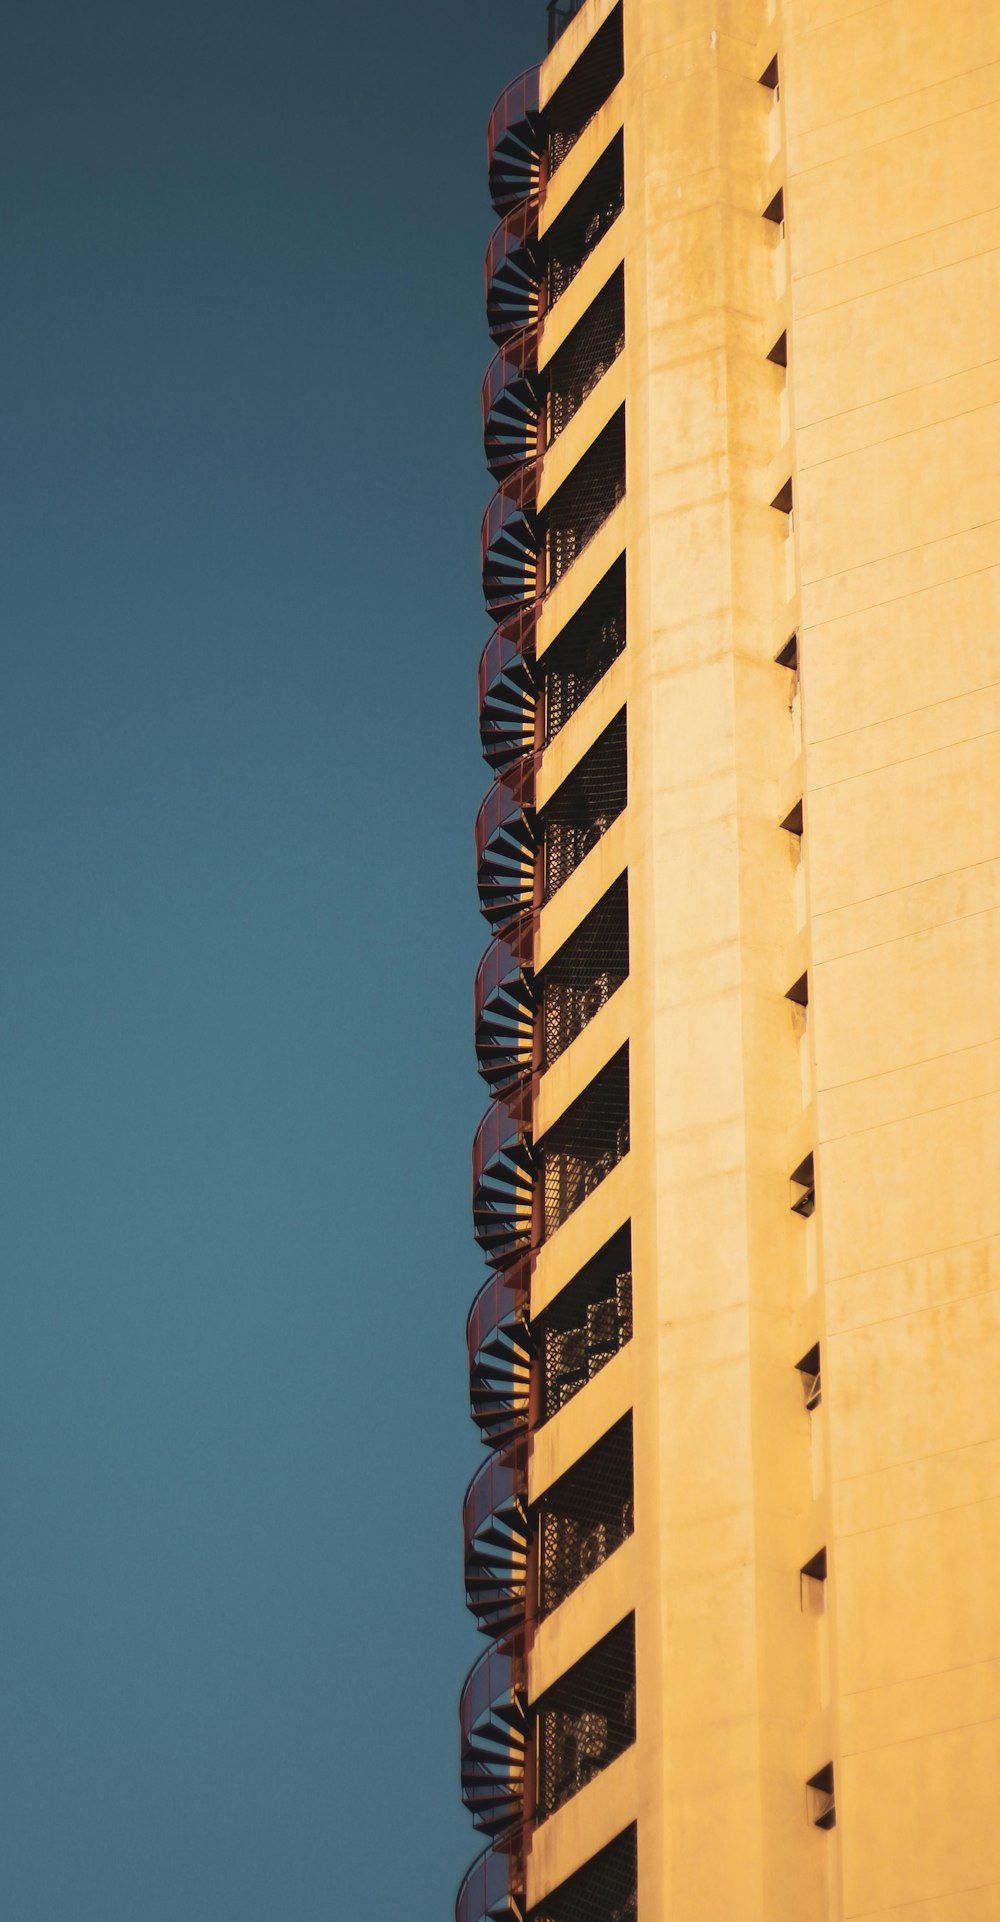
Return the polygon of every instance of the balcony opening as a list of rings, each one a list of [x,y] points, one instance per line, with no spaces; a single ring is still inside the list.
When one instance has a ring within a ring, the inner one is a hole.
[[[793,1172],[790,1178],[792,1193],[791,1205],[792,1211],[804,1217],[811,1216],[815,1209],[814,1157],[810,1152]]]
[[[776,52],[759,78],[759,84],[777,94],[779,86],[778,56]]]
[[[548,1615],[632,1535],[634,1527],[632,1412],[620,1421],[541,1497],[537,1510],[539,1615]]]
[[[625,410],[621,407],[582,457],[548,504],[543,516],[546,531],[547,587],[555,586],[625,495]]]
[[[821,1362],[820,1345],[818,1341],[795,1365],[801,1377],[805,1405],[808,1410],[812,1411],[820,1404],[822,1397]]]
[[[787,368],[788,357],[787,338],[787,331],[783,331],[778,338],[768,353],[767,359],[774,364],[784,369]]]
[[[564,1406],[632,1339],[632,1276],[630,1223],[626,1223],[598,1253],[584,1266],[533,1323],[533,1338],[540,1361],[540,1419],[544,1423]]]
[[[836,1813],[833,1763],[829,1762],[807,1781],[809,1818],[813,1825],[824,1830],[832,1829],[836,1824]]]
[[[800,1604],[804,1613],[821,1614],[826,1610],[827,1552],[823,1546],[800,1570]]]
[[[624,292],[624,269],[620,266],[551,360],[546,371],[549,391],[548,412],[548,438],[550,444],[555,441],[579,408],[623,350],[625,337]]]
[[[791,635],[775,656],[776,663],[797,673],[799,664],[798,653],[798,636],[796,632]]]
[[[636,1827],[632,1826],[596,1855],[548,1896],[531,1913],[530,1922],[637,1922],[637,1862]]]
[[[622,874],[548,963],[536,984],[536,997],[541,1008],[542,1068],[548,1069],[607,1003],[627,978],[629,969],[628,896],[627,874]]]
[[[543,688],[546,745],[551,741],[580,706],[624,649],[626,638],[626,606],[625,557],[621,556],[549,647],[538,666]]]
[[[771,502],[771,506],[777,511],[787,516],[791,516],[793,509],[793,489],[791,477],[782,486]]]
[[[624,168],[622,135],[619,131],[553,224],[546,238],[548,261],[547,295],[549,308],[560,298],[621,212],[624,204]]]
[[[764,211],[763,217],[770,222],[782,228],[784,221],[783,190],[780,187]]]
[[[804,972],[786,992],[785,998],[803,1008],[807,1007],[809,998],[808,987],[808,972]]]
[[[623,708],[552,796],[540,815],[543,844],[543,899],[550,900],[597,845],[623,811],[627,801],[627,759],[626,712]]]
[[[541,1699],[537,1708],[538,1750],[538,1817],[543,1821],[606,1768],[636,1740],[634,1618],[630,1615],[568,1671]]]
[[[591,120],[610,96],[623,74],[622,7],[618,6],[592,38],[548,102],[545,118],[548,134],[549,169],[553,174]]]
[[[797,837],[801,837],[804,831],[803,800],[799,799],[780,823],[781,828],[788,833]]]
[[[629,1151],[629,1057],[626,1043],[549,1130],[539,1147],[544,1238],[552,1235],[613,1170]]]

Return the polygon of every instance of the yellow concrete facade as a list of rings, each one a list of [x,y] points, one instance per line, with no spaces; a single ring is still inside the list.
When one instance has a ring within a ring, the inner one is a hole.
[[[630,978],[539,1081],[534,1134],[542,1138],[628,1041],[630,1152],[541,1246],[532,1275],[531,1316],[541,1316],[618,1227],[631,1222],[634,1338],[530,1440],[529,1497],[533,1504],[629,1409],[634,1429],[635,1534],[537,1626],[528,1661],[532,1703],[628,1613],[636,1635],[636,1741],[528,1835],[526,1904],[533,1911],[628,1825],[637,1825],[639,1922],[1000,1922],[1000,278],[1000,5],[976,0],[623,0],[624,75],[547,184],[540,209],[544,236],[620,128],[625,154],[625,209],[541,323],[539,363],[546,366],[623,261],[626,347],[542,461],[542,507],[624,402],[627,494],[540,607],[539,662],[619,554],[626,556],[626,648],[540,758],[540,809],[625,705],[628,731],[628,807],[539,915],[535,962],[540,970],[623,872],[629,875]],[[541,66],[542,111],[614,8],[586,0]],[[815,1212],[794,1212],[791,1173],[813,1154]],[[797,1362],[819,1343],[823,1398],[808,1409]],[[835,1825],[816,1827],[823,1792],[806,1784],[832,1763]],[[799,1574],[824,1549],[826,1580]],[[794,634],[798,666],[776,662]],[[806,974],[807,1006],[786,997]]]

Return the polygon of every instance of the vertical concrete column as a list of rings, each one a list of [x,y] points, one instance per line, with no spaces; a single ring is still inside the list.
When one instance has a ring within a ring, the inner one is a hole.
[[[787,973],[796,935],[793,853],[777,812],[794,753],[785,673],[773,665],[788,610],[787,519],[770,505],[782,456],[782,416],[768,352],[781,235],[762,216],[775,166],[761,72],[769,57],[766,1],[625,0],[629,803],[628,842],[632,908],[632,1160],[637,1378],[635,1409],[640,1915],[678,1922],[769,1922],[824,1913],[825,1853],[805,1817],[803,1707],[816,1683],[798,1597],[802,1518],[811,1501],[808,1423],[793,1362],[806,1285],[805,1224],[789,1210],[789,1158],[802,1131],[802,1096]]]

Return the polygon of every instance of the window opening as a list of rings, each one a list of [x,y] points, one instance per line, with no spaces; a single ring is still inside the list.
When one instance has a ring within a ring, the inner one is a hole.
[[[553,497],[544,512],[547,559],[547,586],[555,586],[625,495],[625,410],[621,407],[579,461]]]
[[[542,1496],[537,1509],[539,1612],[544,1617],[553,1611],[634,1532],[632,1416],[631,1412],[619,1422]]]
[[[627,874],[622,874],[543,969],[536,985],[536,998],[541,1007],[542,1069],[549,1068],[619,989],[629,972],[628,895]]]
[[[636,1732],[634,1618],[630,1615],[553,1685],[541,1699],[537,1709],[538,1751],[538,1816],[543,1821],[607,1767],[634,1742]]]
[[[814,1159],[811,1152],[804,1159],[790,1177],[793,1193],[791,1204],[792,1211],[804,1217],[811,1216],[815,1209]]]
[[[819,1614],[825,1612],[826,1603],[827,1559],[827,1550],[823,1546],[800,1570],[800,1604],[804,1612]]]
[[[543,687],[546,745],[550,742],[581,705],[625,647],[626,637],[625,556],[621,556],[548,648],[539,666]]]
[[[576,870],[624,810],[627,800],[627,755],[626,712],[623,708],[552,796],[542,813],[543,859],[543,896],[547,902]]]
[[[551,1236],[612,1171],[629,1151],[629,1057],[626,1043],[550,1129],[539,1146],[543,1213],[543,1237]]]
[[[833,1763],[829,1762],[807,1781],[809,1817],[814,1826],[826,1830],[832,1829],[836,1824],[836,1813]]]
[[[624,204],[623,138],[619,132],[553,224],[546,238],[548,258],[547,304],[551,307],[560,298],[621,212]]]
[[[620,266],[549,363],[546,372],[549,389],[548,420],[550,444],[554,442],[623,350],[625,337],[624,292],[624,269]]]
[[[633,1825],[587,1862],[532,1911],[530,1922],[637,1922],[637,1863],[636,1830]]]
[[[620,5],[592,38],[548,102],[545,118],[548,131],[549,168],[554,173],[587,126],[612,93],[623,72],[622,10]]]
[[[775,657],[776,663],[794,671],[798,671],[798,636],[796,631],[788,639]]]
[[[785,998],[804,1008],[808,1005],[808,972],[804,972],[786,992]]]
[[[812,1411],[820,1404],[822,1397],[821,1366],[820,1344],[818,1342],[794,1365],[801,1376],[805,1405],[808,1410]]]
[[[630,1223],[626,1223],[575,1276],[533,1323],[532,1330],[540,1363],[540,1420],[544,1423],[564,1406],[632,1339],[632,1268]]]

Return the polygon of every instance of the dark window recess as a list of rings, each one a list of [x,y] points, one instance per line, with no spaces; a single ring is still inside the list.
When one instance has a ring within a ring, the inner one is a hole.
[[[543,969],[536,983],[536,1005],[541,1007],[542,1069],[551,1066],[623,984],[629,972],[628,895],[627,874],[622,874]]]
[[[800,1570],[800,1602],[803,1612],[824,1613],[826,1604],[825,1587],[827,1579],[827,1550],[823,1546]]]
[[[584,0],[548,0],[548,46],[550,51],[585,2]]]
[[[538,1560],[539,1610],[543,1617],[552,1611],[621,1546],[634,1530],[632,1417],[630,1412],[545,1493],[538,1506]]]
[[[636,1830],[634,1826],[624,1832],[547,1897],[531,1914],[530,1922],[637,1922],[637,1863]]]
[[[821,1361],[820,1343],[816,1343],[801,1359],[795,1366],[801,1377],[806,1408],[811,1411],[818,1406],[822,1398]]]
[[[797,632],[791,635],[775,657],[776,663],[794,671],[798,671],[798,637]]]
[[[623,350],[625,335],[624,299],[624,269],[620,266],[549,363],[546,373],[549,386],[548,437],[551,445]]]
[[[555,171],[593,117],[609,97],[621,78],[623,70],[622,9],[619,5],[592,38],[548,102],[544,116],[547,128],[550,173]]]
[[[836,1815],[833,1762],[829,1762],[807,1782],[809,1817],[814,1826],[827,1830],[836,1826]]]
[[[783,331],[770,350],[767,356],[768,360],[782,368],[787,368],[787,331]]]
[[[623,554],[549,647],[539,665],[544,691],[545,737],[547,745],[582,704],[624,648],[626,637],[625,559]]]
[[[629,1069],[627,1044],[614,1056],[546,1134],[539,1148],[543,1205],[543,1234],[547,1238],[570,1216],[629,1152]]]
[[[537,1708],[538,1748],[538,1815],[543,1821],[627,1749],[636,1738],[634,1620],[631,1615],[575,1664],[541,1699]]]
[[[793,487],[790,477],[782,486],[771,502],[771,506],[777,511],[786,515],[791,515],[793,508]]]
[[[778,56],[775,54],[759,78],[759,83],[766,88],[773,91],[777,91],[779,84]]]
[[[815,1209],[814,1155],[810,1152],[793,1172],[790,1178],[792,1189],[791,1207],[793,1211],[805,1217],[811,1216]]]
[[[621,212],[624,204],[623,139],[619,132],[553,223],[547,235],[548,273],[547,295],[550,308],[559,299]]]
[[[804,1008],[808,1005],[808,973],[804,972],[786,992],[785,998]]]
[[[547,561],[547,586],[554,586],[611,514],[625,494],[625,415],[621,408],[582,457],[553,497],[544,513]]]
[[[764,211],[764,218],[776,225],[782,225],[784,218],[783,195],[783,189],[779,189]]]
[[[626,1224],[574,1277],[532,1325],[540,1367],[540,1420],[547,1421],[582,1389],[632,1338],[632,1275],[630,1224]]]
[[[803,803],[800,798],[795,804],[780,824],[781,828],[791,834],[799,837],[803,834],[804,828]]]
[[[549,900],[573,873],[625,809],[627,799],[626,710],[622,709],[549,800],[542,814],[544,899]]]

